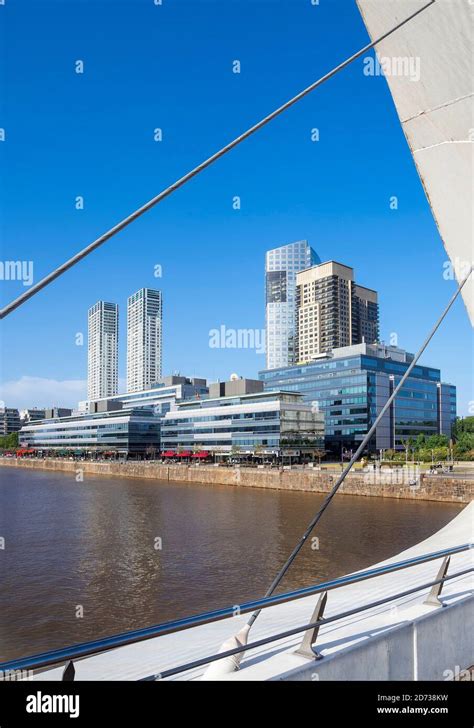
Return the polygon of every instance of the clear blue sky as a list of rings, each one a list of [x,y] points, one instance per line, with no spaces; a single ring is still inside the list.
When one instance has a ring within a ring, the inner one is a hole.
[[[334,259],[355,267],[358,283],[379,290],[382,340],[396,332],[399,346],[415,351],[455,287],[442,276],[446,256],[403,134],[385,79],[365,76],[361,59],[176,193],[2,322],[4,397],[9,405],[45,405],[51,388],[57,403],[75,405],[77,397],[62,389],[64,382],[82,382],[87,376],[87,308],[100,299],[119,303],[121,316],[120,377],[125,377],[126,297],[142,286],[162,288],[164,299],[164,371],[222,379],[234,371],[252,377],[264,366],[264,357],[249,350],[209,349],[209,330],[222,325],[232,328],[264,328],[264,250],[307,238],[323,260]],[[0,22],[4,30],[2,123],[8,136],[0,146],[2,177],[1,230],[2,260],[33,260],[36,280],[233,137],[369,41],[353,0],[321,0],[317,7],[308,0],[164,0],[160,7],[151,0],[65,1],[9,0],[0,9]],[[423,360],[442,369],[443,378],[458,385],[458,411],[465,415],[473,396],[471,385],[470,324],[459,301]],[[21,282],[0,282],[3,304],[24,290]],[[24,377],[45,379],[34,402]],[[77,211],[74,205],[76,196],[85,196],[85,210]],[[163,142],[154,142],[153,129],[163,128]],[[75,60],[84,60],[84,74],[75,74]],[[320,128],[320,142],[310,141],[313,127]],[[155,264],[164,267],[161,281],[153,276]],[[391,211],[388,200],[395,194],[400,209]],[[232,198],[241,196],[241,211],[233,211]],[[241,61],[241,74],[232,73],[232,62]],[[84,333],[85,345],[75,345],[76,333]]]

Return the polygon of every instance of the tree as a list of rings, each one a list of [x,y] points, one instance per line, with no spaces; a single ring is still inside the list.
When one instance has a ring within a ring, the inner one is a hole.
[[[10,450],[14,450],[18,448],[19,441],[18,432],[14,432],[0,437],[0,449]]]
[[[423,462],[438,462],[447,460],[449,456],[449,447],[438,447],[436,448],[422,448],[418,451],[417,455],[419,460]]]
[[[420,450],[426,447],[426,437],[424,433],[420,433],[416,438],[414,446],[415,450]]]
[[[455,443],[454,450],[456,454],[463,454],[469,452],[470,450],[474,450],[474,433],[465,432],[461,432],[457,439]]]
[[[445,461],[448,459],[449,455],[449,451],[448,447],[438,447],[433,449],[433,455],[434,459],[436,462],[441,461]]]
[[[444,448],[449,446],[449,438],[445,435],[440,435],[436,434],[434,435],[430,435],[426,440],[426,448]]]
[[[470,434],[474,434],[474,416],[470,416],[463,418],[457,418],[454,424],[453,429],[453,437],[455,441],[459,439],[462,435],[466,433]]]

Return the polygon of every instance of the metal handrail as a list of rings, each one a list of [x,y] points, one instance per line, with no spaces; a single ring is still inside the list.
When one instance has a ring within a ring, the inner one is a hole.
[[[173,633],[236,616],[236,609],[239,615],[251,612],[257,609],[264,609],[274,606],[359,582],[472,549],[474,543],[467,543],[461,545],[362,571],[308,587],[261,599],[249,601],[243,604],[203,613],[178,620],[170,621],[147,628],[118,634],[99,640],[91,641],[14,660],[0,663],[0,672],[7,673],[12,671],[42,669],[57,664],[64,663],[167,634]]]
[[[440,585],[449,580],[474,572],[474,566],[462,571],[418,586],[396,594],[326,618],[322,618],[310,623],[275,635],[222,652],[217,653],[158,673],[138,680],[139,682],[156,681],[233,656],[282,639],[322,626],[384,604],[399,598],[404,597],[436,585]]]

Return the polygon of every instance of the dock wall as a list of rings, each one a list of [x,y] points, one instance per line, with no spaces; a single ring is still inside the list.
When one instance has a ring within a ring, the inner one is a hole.
[[[0,465],[10,468],[38,469],[69,472],[75,476],[81,471],[83,475],[114,476],[167,481],[177,483],[196,483],[210,485],[223,485],[274,489],[279,490],[327,493],[335,483],[339,473],[309,469],[301,470],[260,469],[240,467],[218,467],[210,465],[189,466],[185,465],[167,465],[144,461],[136,462],[78,462],[56,459],[10,459],[2,458]],[[415,485],[404,482],[403,472],[383,473],[378,472],[366,473],[355,471],[347,477],[340,492],[352,495],[449,502],[468,503],[474,499],[474,479],[467,477],[431,476],[420,474]]]

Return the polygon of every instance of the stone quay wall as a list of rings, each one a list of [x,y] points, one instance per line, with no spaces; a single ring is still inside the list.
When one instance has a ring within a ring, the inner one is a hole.
[[[329,492],[337,479],[339,473],[309,468],[302,470],[268,469],[237,467],[218,467],[211,465],[170,465],[144,461],[112,462],[75,461],[56,459],[0,458],[0,466],[29,469],[38,469],[69,472],[76,475],[79,470],[85,475],[112,476],[150,479],[178,483],[196,483],[208,485],[223,485],[321,493]],[[409,483],[402,470],[389,472],[379,471],[365,473],[358,471],[350,473],[341,487],[340,493],[363,496],[468,503],[474,498],[474,479],[468,476],[452,477],[448,475],[434,475],[419,474],[414,485]],[[3,477],[8,477],[4,471]]]

